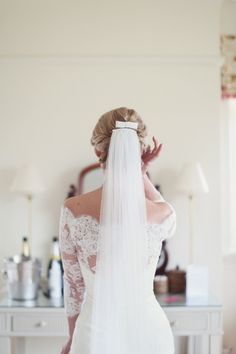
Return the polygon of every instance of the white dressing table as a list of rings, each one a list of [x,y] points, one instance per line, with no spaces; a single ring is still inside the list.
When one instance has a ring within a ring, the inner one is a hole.
[[[63,305],[63,299],[57,302],[49,300],[41,293],[36,301],[14,301],[8,300],[6,295],[0,298],[0,354],[12,354],[12,338],[17,342],[17,354],[25,354],[25,338],[30,337],[67,337],[67,322]],[[170,322],[173,332],[175,336],[189,336],[188,345],[188,354],[222,354],[222,305],[212,298],[204,299],[187,300],[184,295],[166,295],[159,295],[157,298],[164,310]]]

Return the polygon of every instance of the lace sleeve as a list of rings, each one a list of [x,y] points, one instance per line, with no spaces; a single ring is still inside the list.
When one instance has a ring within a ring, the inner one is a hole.
[[[80,313],[82,304],[84,299],[85,285],[84,281],[77,256],[76,248],[71,238],[70,229],[70,225],[69,220],[70,216],[67,209],[63,205],[61,208],[59,228],[59,239],[60,249],[64,272],[63,278],[64,284],[64,303],[67,316],[74,316]]]

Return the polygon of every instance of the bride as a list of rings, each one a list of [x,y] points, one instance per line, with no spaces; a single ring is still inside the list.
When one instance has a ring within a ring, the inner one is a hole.
[[[162,146],[153,136],[154,148],[145,145],[146,127],[141,118],[135,110],[122,107],[103,114],[98,121],[93,131],[91,141],[103,170],[103,182],[101,187],[88,193],[67,199],[61,208],[59,235],[61,254],[64,270],[64,298],[69,330],[69,337],[60,354],[174,354],[174,338],[169,322],[153,292],[153,279],[163,240],[172,236],[176,228],[176,213],[171,204],[167,202],[155,188],[146,174],[149,165],[160,153]]]

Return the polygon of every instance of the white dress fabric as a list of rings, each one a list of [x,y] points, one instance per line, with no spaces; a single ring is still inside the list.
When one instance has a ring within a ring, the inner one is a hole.
[[[75,216],[70,209],[63,205],[61,208],[59,232],[59,238],[61,254],[64,270],[64,298],[65,310],[68,317],[78,315],[75,326],[71,348],[69,354],[90,354],[91,317],[92,313],[94,276],[96,271],[96,256],[99,233],[99,224],[98,220],[91,216],[86,214]],[[155,348],[153,344],[158,343],[158,353],[152,349],[142,354],[174,354],[174,340],[172,330],[166,315],[157,300],[153,291],[153,280],[157,264],[160,255],[163,240],[170,238],[175,233],[176,227],[176,214],[172,205],[168,203],[173,211],[160,223],[147,223],[147,227],[149,258],[146,272],[148,280],[147,299],[143,306],[145,307],[149,317],[149,323],[147,343],[146,347]],[[165,201],[162,197],[161,201]]]

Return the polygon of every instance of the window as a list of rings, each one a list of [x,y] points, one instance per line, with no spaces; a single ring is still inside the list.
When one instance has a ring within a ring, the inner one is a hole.
[[[224,254],[232,253],[236,253],[236,98],[232,98],[222,99],[221,104],[222,111],[221,112],[221,159],[222,163],[221,170],[221,183],[222,187],[221,191],[222,203],[221,207],[222,215],[222,221],[223,251]]]

